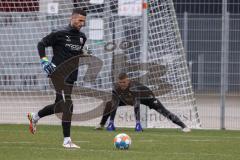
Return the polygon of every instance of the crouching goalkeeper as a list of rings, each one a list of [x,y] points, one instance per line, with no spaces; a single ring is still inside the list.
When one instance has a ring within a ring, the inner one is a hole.
[[[110,121],[107,127],[108,132],[109,131],[115,131],[114,120],[118,106],[121,106],[130,105],[134,106],[134,111],[136,120],[136,124],[135,131],[139,132],[143,131],[140,121],[140,104],[143,104],[147,106],[151,109],[153,109],[167,118],[177,125],[181,127],[183,132],[189,132],[192,130],[186,126],[176,115],[167,110],[155,96],[153,92],[147,87],[138,82],[130,80],[127,74],[125,73],[121,73],[120,75],[119,73],[118,81],[113,88],[112,95],[112,100],[107,102],[104,110],[102,118],[100,124],[95,128],[98,129],[103,129],[109,117],[110,117]]]

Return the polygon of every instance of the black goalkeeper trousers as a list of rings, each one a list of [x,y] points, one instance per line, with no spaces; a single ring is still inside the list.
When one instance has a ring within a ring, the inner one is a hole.
[[[110,120],[114,121],[117,109],[117,107],[114,107],[112,101],[108,101],[106,104],[105,109],[104,107],[103,115],[101,120],[100,125],[105,125],[109,117],[110,117]],[[136,121],[140,121],[140,109],[138,105],[138,107],[134,106],[134,110],[135,116]],[[120,101],[119,104],[119,106],[124,106],[129,105],[124,103],[125,102]]]
[[[56,96],[55,103],[46,106],[38,112],[39,117],[41,118],[49,115],[56,114],[58,118],[59,118],[62,120],[62,124],[63,132],[64,137],[70,137],[71,119],[72,119],[73,105],[71,98],[72,89],[73,87],[73,83],[64,86],[63,90],[56,91]]]
[[[157,111],[157,112],[161,114],[165,117],[172,121],[172,122],[176,124],[182,128],[185,128],[186,126],[176,115],[172,113],[164,107],[160,101],[158,99],[154,98],[150,98],[148,99],[140,99],[140,104],[146,105],[147,106],[151,109],[153,109]],[[113,106],[111,101],[108,101],[104,110],[103,116],[101,120],[100,125],[105,125],[109,117],[110,117],[110,120],[114,120],[116,113],[117,109],[118,108]],[[135,117],[137,112],[138,114],[138,118],[140,121],[140,111],[139,107],[135,107],[134,109],[138,108],[137,109],[137,111],[136,110],[135,113]],[[124,105],[123,101],[122,103],[121,101],[119,106],[120,106]]]

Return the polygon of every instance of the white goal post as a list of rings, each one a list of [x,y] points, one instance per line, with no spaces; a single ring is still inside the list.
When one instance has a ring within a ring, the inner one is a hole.
[[[200,128],[200,121],[191,84],[186,58],[180,34],[172,0],[150,0],[146,1],[140,0],[63,0],[14,0],[0,2],[0,118],[0,123],[27,123],[26,118],[26,112],[35,112],[45,106],[54,102],[55,94],[48,79],[41,68],[37,51],[37,44],[39,40],[56,28],[68,25],[72,10],[75,8],[84,8],[87,12],[87,17],[86,26],[81,30],[87,34],[87,46],[91,49],[93,58],[85,58],[80,61],[78,81],[76,83],[73,94],[74,112],[74,125],[94,126],[99,122],[104,102],[111,97],[112,84],[116,81],[116,76],[121,72],[127,72],[132,79],[137,79],[151,88],[166,108],[178,115],[186,124],[193,128]],[[148,110],[141,120],[146,122],[147,127],[171,128],[176,126],[163,117],[159,115],[154,111]],[[123,127],[133,127],[135,123],[133,108],[129,106],[119,108],[116,119],[116,125]],[[55,115],[44,119],[39,123],[50,124],[56,124],[60,122]],[[90,66],[94,67],[99,69],[98,73],[88,72]],[[50,58],[53,51],[49,48],[46,52]]]

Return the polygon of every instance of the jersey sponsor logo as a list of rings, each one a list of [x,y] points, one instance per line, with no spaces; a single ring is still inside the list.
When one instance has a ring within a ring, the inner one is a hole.
[[[69,48],[74,51],[80,51],[82,47],[81,46],[81,45],[67,44],[65,44],[65,47]]]

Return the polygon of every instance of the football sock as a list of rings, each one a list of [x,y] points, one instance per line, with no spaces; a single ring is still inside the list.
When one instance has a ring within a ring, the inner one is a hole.
[[[64,122],[63,120],[62,124],[63,132],[64,137],[70,137],[70,134],[71,122]]]
[[[46,116],[54,114],[54,112],[55,104],[50,104],[52,105],[49,105],[45,107],[38,112],[38,116],[41,118]]]
[[[39,113],[34,113],[33,115],[33,119],[34,121],[38,121],[40,118],[38,114]]]
[[[112,120],[110,120],[109,123],[114,123],[114,121]]]
[[[63,143],[65,144],[69,142],[70,140],[71,142],[71,138],[69,137],[64,137],[64,142]]]

